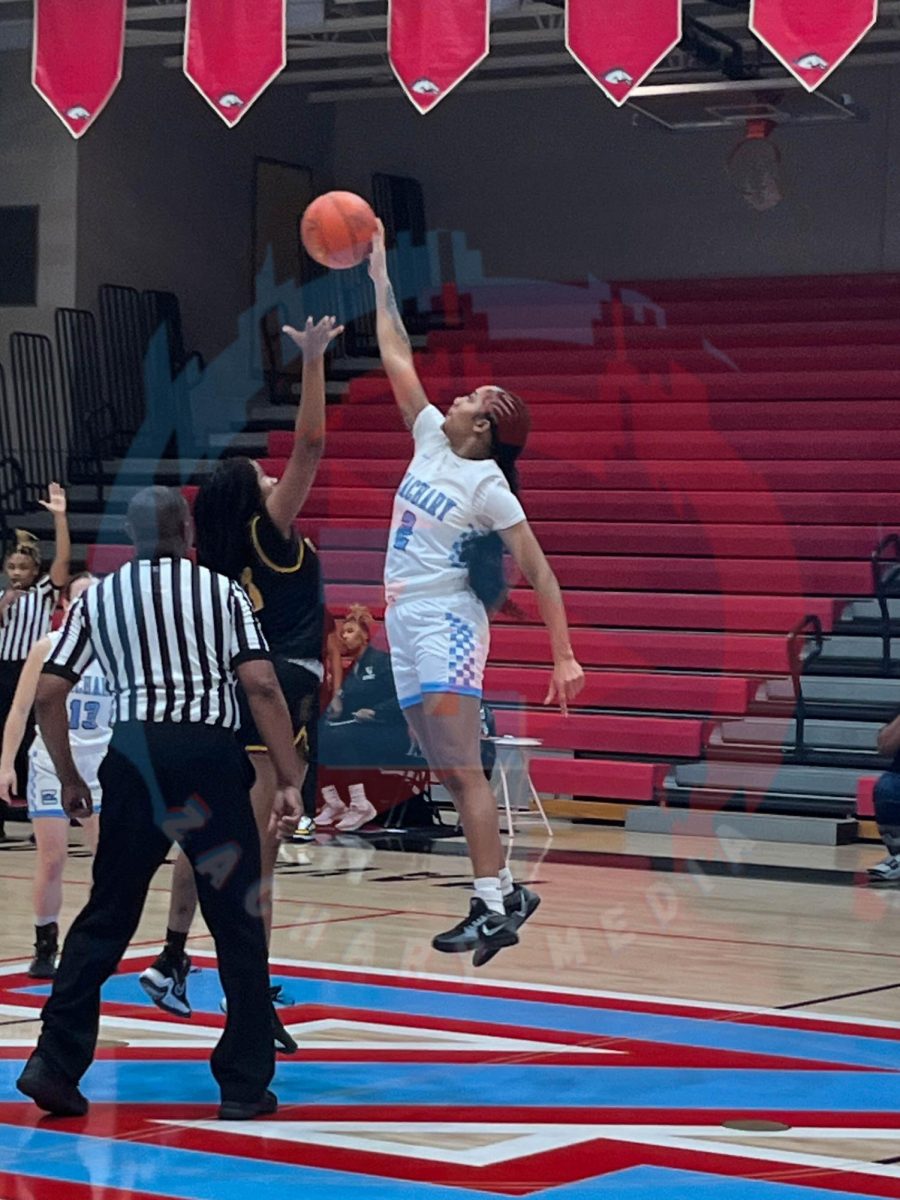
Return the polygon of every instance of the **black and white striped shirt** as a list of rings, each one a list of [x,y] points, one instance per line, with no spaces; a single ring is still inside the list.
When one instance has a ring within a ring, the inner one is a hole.
[[[52,582],[49,575],[45,575],[30,589],[0,615],[0,661],[20,663],[26,659],[33,646],[49,632],[53,613],[56,606],[60,591]]]
[[[247,595],[237,583],[182,558],[134,560],[90,589],[72,606],[60,641],[47,660],[45,671],[76,682],[92,657],[96,657],[116,698],[116,721],[201,723],[236,730],[240,724],[233,671],[243,662],[270,657]]]

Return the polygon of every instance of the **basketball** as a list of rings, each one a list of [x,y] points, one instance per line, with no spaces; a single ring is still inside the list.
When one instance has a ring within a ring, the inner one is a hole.
[[[308,206],[302,218],[300,229],[302,242],[307,252],[317,262],[332,269],[346,269],[360,264],[369,253],[372,239],[377,229],[376,216],[369,204],[361,197],[351,192],[333,191],[319,197]]]

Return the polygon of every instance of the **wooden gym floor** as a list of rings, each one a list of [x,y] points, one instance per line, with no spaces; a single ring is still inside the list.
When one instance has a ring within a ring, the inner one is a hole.
[[[99,1058],[84,1081],[92,1113],[78,1122],[45,1120],[13,1088],[36,1032],[43,989],[24,976],[32,941],[30,886],[34,857],[25,826],[9,826],[17,841],[0,849],[0,1199],[144,1200],[154,1196],[231,1200],[258,1186],[270,1197],[350,1197],[356,1200],[522,1196],[571,1200],[711,1197],[741,1200],[816,1200],[816,1196],[900,1196],[900,889],[867,887],[864,867],[880,856],[874,845],[830,849],[660,837],[559,822],[551,843],[533,826],[514,842],[515,873],[540,891],[544,904],[522,932],[522,942],[476,973],[466,956],[441,956],[430,949],[430,936],[454,922],[467,907],[468,863],[458,839],[402,843],[350,835],[284,848],[279,873],[271,974],[288,1000],[280,1014],[301,1045],[295,1058],[280,1057],[274,1087],[282,1101],[277,1117],[238,1126],[213,1121],[216,1091],[205,1060],[222,1024],[212,942],[199,922],[190,941],[192,1022],[170,1020],[148,1003],[135,978],[157,952],[165,927],[170,864],[159,870],[132,950],[105,990]],[[88,894],[90,859],[76,847],[67,862],[64,928]]]

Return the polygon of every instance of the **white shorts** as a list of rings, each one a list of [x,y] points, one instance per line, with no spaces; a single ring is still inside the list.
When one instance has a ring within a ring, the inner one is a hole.
[[[32,760],[29,766],[29,774],[27,794],[27,805],[29,818],[33,820],[46,817],[69,819],[63,808],[61,798],[61,785],[55,773],[48,771]],[[94,774],[94,780],[91,784],[91,792],[93,804],[93,812],[96,816],[100,811],[102,800],[102,790]]]
[[[459,593],[448,598],[432,597],[405,600],[391,605],[386,609],[385,622],[397,695],[401,710],[422,702],[423,695],[431,693],[453,693],[481,698],[484,670],[490,643],[489,621],[483,605],[470,593]]]

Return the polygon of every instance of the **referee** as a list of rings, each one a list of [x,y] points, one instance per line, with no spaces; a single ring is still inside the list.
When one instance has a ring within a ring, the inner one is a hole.
[[[238,676],[271,754],[278,788],[272,822],[279,832],[290,836],[300,816],[299,769],[288,712],[249,601],[239,585],[189,561],[190,517],[182,495],[156,486],[138,493],[128,508],[128,530],[137,558],[87,592],[72,608],[59,643],[47,661],[37,695],[38,721],[62,785],[62,804],[70,817],[91,812],[91,794],[74,766],[69,743],[65,698],[93,656],[98,660],[116,699],[117,719],[109,752],[98,774],[105,802],[90,897],[67,936],[36,1050],[18,1081],[19,1089],[47,1111],[60,1116],[83,1116],[89,1105],[77,1086],[93,1058],[98,1031],[101,986],[116,968],[138,924],[151,878],[176,840],[194,868],[202,912],[214,938],[228,1011],[224,1034],[212,1054],[211,1067],[221,1091],[220,1119],[242,1120],[276,1111],[277,1099],[267,1088],[274,1071],[266,945],[259,904],[260,846],[249,798],[253,769],[234,735],[239,720],[234,673]]]
[[[56,544],[55,555],[49,573],[43,574],[39,539],[27,531],[18,529],[14,531],[15,539],[3,563],[3,570],[10,584],[0,595],[0,734],[7,719],[25,662],[33,646],[49,632],[53,613],[61,591],[70,579],[70,536],[68,527],[66,493],[56,482],[49,484],[48,500],[39,502],[53,516]],[[30,713],[15,766],[18,783],[23,789],[28,776],[28,753],[34,734],[34,720]],[[0,801],[0,841],[5,839],[5,805]]]

